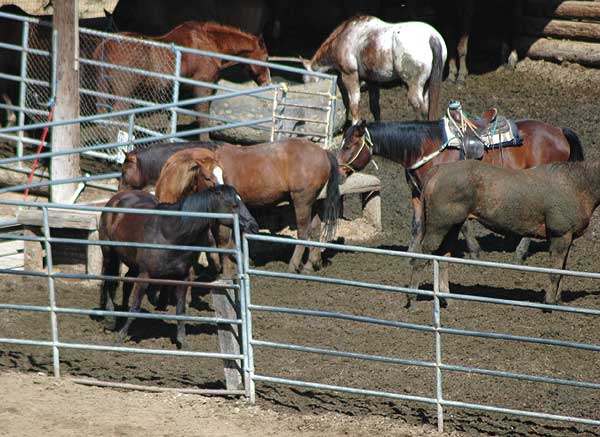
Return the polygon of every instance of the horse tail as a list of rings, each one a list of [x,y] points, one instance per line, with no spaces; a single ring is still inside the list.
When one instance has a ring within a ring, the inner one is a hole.
[[[570,146],[570,152],[569,156],[568,161],[584,161],[584,154],[582,146],[580,140],[578,136],[572,129],[568,128],[562,128],[563,135],[565,136]]]
[[[428,120],[433,121],[439,119],[439,106],[442,78],[445,59],[444,58],[442,44],[436,35],[431,35],[429,41],[429,42],[433,57],[432,62],[432,68],[429,80],[428,93],[429,91],[428,114]]]
[[[327,155],[330,165],[330,172],[327,184],[326,193],[326,197],[324,201],[323,216],[323,220],[325,227],[323,234],[321,236],[321,241],[329,241],[334,238],[337,226],[337,222],[340,211],[340,195],[339,186],[341,181],[340,179],[339,164],[335,155],[331,152],[327,150]]]

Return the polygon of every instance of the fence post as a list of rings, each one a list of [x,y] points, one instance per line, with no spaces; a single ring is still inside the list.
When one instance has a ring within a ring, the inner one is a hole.
[[[26,92],[27,63],[29,40],[30,23],[26,21],[23,22],[22,45],[23,50],[21,54],[20,74],[19,97],[19,104],[20,110],[18,114],[18,125],[21,129],[18,133],[17,152],[17,157],[23,157],[23,141],[24,133],[23,129],[25,122]],[[22,161],[19,161],[17,165],[19,169],[23,167]]]
[[[172,99],[173,103],[178,102],[179,96],[180,81],[179,83],[181,64],[181,51],[177,49],[176,51],[174,43],[172,46],[175,51],[175,73],[174,71],[175,79],[173,85],[173,90]],[[177,132],[177,125],[178,119],[176,107],[171,110],[171,133],[173,134]],[[169,141],[173,142],[174,138]]]
[[[254,364],[252,340],[252,317],[250,307],[251,297],[250,289],[251,283],[248,273],[249,267],[249,248],[248,239],[244,235],[243,242],[243,261],[244,285],[243,292],[245,296],[245,325],[246,329],[244,333],[245,334],[247,361],[247,366],[246,393],[251,403],[255,404],[255,386],[253,378],[254,376]]]
[[[46,259],[48,278],[49,299],[50,309],[50,318],[53,349],[53,368],[55,377],[60,377],[60,372],[58,340],[58,331],[56,309],[56,304],[53,273],[53,268],[51,244],[49,240],[50,236],[50,231],[48,219],[48,207],[42,207],[43,217],[43,229],[44,243],[46,254]]]
[[[326,135],[325,146],[326,149],[330,149],[333,148],[333,137],[335,122],[336,107],[337,93],[337,85],[336,80],[332,78],[331,81],[331,86],[329,100],[329,109],[327,129]]]
[[[435,361],[436,377],[437,424],[438,432],[443,432],[444,426],[443,407],[441,403],[443,399],[442,391],[441,350],[441,337],[440,330],[441,326],[440,317],[440,299],[438,295],[439,291],[440,273],[439,260],[433,260],[434,274],[434,292],[433,296],[434,302],[434,314],[435,336],[435,351],[436,357]]]

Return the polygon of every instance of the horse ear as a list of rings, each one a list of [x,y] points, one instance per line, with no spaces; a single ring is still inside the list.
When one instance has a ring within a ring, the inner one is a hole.
[[[357,127],[360,134],[363,135],[365,132],[367,127],[367,123],[365,119],[362,119],[358,121],[355,126]]]
[[[125,162],[137,163],[137,154],[134,152],[129,152],[125,153]]]

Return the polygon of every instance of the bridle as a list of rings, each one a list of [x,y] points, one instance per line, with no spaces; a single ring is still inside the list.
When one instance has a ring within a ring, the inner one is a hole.
[[[354,155],[348,162],[344,163],[340,163],[339,166],[343,168],[347,168],[350,172],[351,174],[357,171],[351,166],[354,161],[360,156],[366,146],[368,148],[371,154],[372,154],[373,143],[369,132],[367,128],[365,128],[365,134],[361,138],[361,144],[358,150]],[[343,147],[343,142],[342,145]]]

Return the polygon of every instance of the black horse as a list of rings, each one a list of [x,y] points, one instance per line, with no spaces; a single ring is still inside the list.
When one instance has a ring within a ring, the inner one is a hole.
[[[206,244],[209,229],[222,225],[232,227],[232,220],[225,219],[191,218],[193,217],[103,212],[100,219],[99,234],[101,240],[189,246]],[[197,259],[198,252],[172,249],[153,249],[118,246],[102,246],[103,260],[102,275],[118,276],[121,261],[129,268],[126,277],[186,280],[191,276],[190,270]],[[125,191],[118,193],[109,200],[106,206],[168,211],[227,213],[238,214],[242,232],[258,232],[258,226],[234,188],[228,185],[219,185],[202,192],[193,194],[176,203],[159,203],[153,195],[143,191]],[[100,307],[110,311],[114,310],[114,298],[117,282],[113,281],[105,281],[101,290]],[[131,308],[131,312],[139,312],[141,300],[148,288],[148,283],[136,282],[133,288],[134,299]],[[176,314],[180,315],[185,313],[185,299],[187,286],[178,284],[176,293],[177,299]],[[185,347],[185,323],[178,320],[177,339],[179,347]],[[123,285],[123,306],[126,308],[131,288],[130,282]],[[119,333],[121,341],[126,336],[132,320],[128,318]]]

